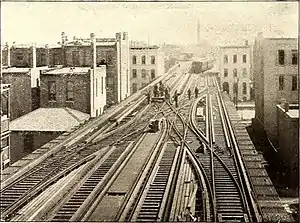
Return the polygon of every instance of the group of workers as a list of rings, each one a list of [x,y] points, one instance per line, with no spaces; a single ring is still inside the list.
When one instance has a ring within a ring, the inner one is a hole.
[[[195,96],[195,98],[198,98],[199,90],[196,86],[195,88],[195,92],[194,90]],[[191,98],[191,91],[192,90],[188,89],[188,95],[189,101]]]

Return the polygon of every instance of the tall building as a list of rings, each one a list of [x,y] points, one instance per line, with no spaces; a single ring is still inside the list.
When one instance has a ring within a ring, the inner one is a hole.
[[[0,131],[1,135],[1,154],[0,158],[1,168],[1,173],[4,168],[8,166],[10,162],[10,132],[9,128],[10,116],[10,85],[8,84],[1,84],[1,127]]]
[[[136,92],[158,77],[159,76],[164,74],[164,54],[157,45],[150,46],[146,46],[132,45],[130,48],[130,59],[131,57],[130,66],[131,70],[130,81],[131,85],[130,90],[131,94]]]
[[[264,38],[262,34],[259,34],[255,41],[253,57],[254,86],[255,96],[255,118],[256,124],[264,129],[273,143],[277,144],[277,117],[276,106],[281,103],[284,98],[289,104],[298,103],[298,42],[297,38]]]
[[[236,103],[241,100],[245,101],[250,99],[251,70],[251,49],[247,41],[246,41],[244,46],[226,46],[220,47],[220,57],[219,61],[220,77],[221,86],[223,91],[227,92],[232,100]]]
[[[129,47],[128,34],[125,32],[116,33],[116,38],[96,38],[94,34],[91,34],[91,37],[86,39],[76,37],[71,41],[65,41],[66,37],[63,33],[62,38],[62,53],[60,54],[57,47],[51,49],[50,58],[57,58],[62,57],[62,64],[66,67],[91,67],[93,63],[93,55],[95,52],[96,58],[96,66],[101,65],[106,65],[106,79],[107,105],[118,103],[130,95],[129,60]],[[93,46],[95,46],[97,50],[93,51]],[[58,61],[58,59],[52,59],[51,61]],[[53,62],[52,63],[54,65],[58,65]]]

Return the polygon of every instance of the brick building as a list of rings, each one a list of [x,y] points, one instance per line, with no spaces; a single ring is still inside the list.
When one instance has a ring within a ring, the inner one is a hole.
[[[286,100],[290,103],[298,103],[298,47],[297,38],[264,38],[260,33],[255,41],[253,56],[254,87],[255,95],[255,126],[264,129],[271,140],[273,144],[277,145],[277,117],[276,106],[281,103],[282,99]]]
[[[10,162],[10,131],[9,127],[10,119],[10,102],[11,98],[10,97],[10,85],[6,84],[1,84],[1,127],[0,131],[1,135],[1,152],[0,157],[1,171],[1,173],[4,168],[8,166]]]
[[[294,106],[287,103],[285,106],[277,105],[277,126],[278,128],[277,133],[278,143],[279,147],[278,152],[284,164],[287,168],[290,182],[288,182],[288,185],[295,189],[298,185],[299,173],[299,167],[298,169],[299,161],[299,106]]]
[[[251,72],[251,48],[246,40],[245,46],[226,46],[220,47],[220,57],[219,61],[220,77],[220,81],[222,90],[227,92],[232,100],[236,103],[241,100],[245,101],[250,99],[250,87],[252,79]]]
[[[48,49],[47,45],[45,46],[38,46],[35,44],[29,45],[25,44],[21,44],[9,46],[7,43],[2,51],[3,58],[2,56],[2,64],[9,67],[31,67],[29,68],[48,66]]]
[[[93,62],[92,60],[94,51],[93,50],[94,44],[96,48],[95,54],[96,56],[96,65],[106,64],[106,79],[107,105],[118,103],[130,95],[129,89],[130,85],[129,70],[129,47],[128,34],[125,32],[116,33],[116,38],[96,38],[92,33],[90,38],[85,39],[81,38],[76,38],[72,41],[67,42],[64,33],[62,36],[62,55],[63,65],[66,67],[91,67]],[[58,49],[53,49],[52,52],[56,51],[59,56]],[[54,57],[52,53],[49,57]]]
[[[155,79],[159,76],[164,74],[164,55],[158,46],[142,46],[132,45],[130,48],[130,83],[131,81],[130,93],[132,94],[138,91],[137,90],[142,88]]]
[[[104,107],[106,104],[106,93],[105,89],[106,69],[106,65],[101,65],[93,69],[86,67],[73,67],[56,69],[49,71],[42,72],[40,78],[41,82],[40,89],[40,106],[44,108],[55,108],[66,107],[80,111],[91,115],[91,117],[95,117],[103,113]]]

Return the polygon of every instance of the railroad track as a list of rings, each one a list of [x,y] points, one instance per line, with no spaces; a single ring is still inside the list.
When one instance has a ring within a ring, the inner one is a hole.
[[[39,194],[39,192],[46,189],[50,185],[56,182],[61,177],[67,174],[77,168],[84,163],[90,161],[85,157],[88,157],[96,151],[112,143],[117,139],[126,137],[126,133],[130,132],[136,126],[126,129],[125,133],[116,131],[113,127],[109,127],[109,129],[104,130],[110,124],[107,124],[101,128],[93,127],[93,131],[89,134],[89,138],[85,140],[85,144],[81,143],[77,146],[70,148],[63,148],[60,152],[53,154],[48,158],[37,165],[19,179],[11,183],[1,190],[1,207],[2,218],[8,219],[13,216],[14,213]],[[139,110],[146,106],[143,97],[142,97],[137,104],[139,104],[133,109],[125,110],[125,115],[120,114],[116,116],[122,125],[128,124],[138,113]],[[116,133],[111,137],[105,140],[100,141],[93,141],[96,135],[102,133],[106,133],[107,138],[111,132]],[[172,76],[166,80],[168,81],[172,80]],[[92,142],[94,143],[89,146],[86,146]],[[142,117],[141,122],[145,121]],[[80,142],[84,142],[82,138]],[[151,111],[147,112],[151,114]],[[91,160],[94,157],[90,157]]]

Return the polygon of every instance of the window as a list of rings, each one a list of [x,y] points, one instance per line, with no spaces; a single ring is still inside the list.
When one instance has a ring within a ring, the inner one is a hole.
[[[298,90],[297,89],[297,76],[292,76],[292,91]]]
[[[248,100],[247,99],[244,95],[243,100],[244,101]]]
[[[238,84],[237,83],[233,83],[233,93],[237,94],[238,92]]]
[[[72,54],[72,58],[73,66],[79,66],[80,65],[79,60],[79,51],[73,51]]]
[[[233,77],[237,77],[237,69],[235,67],[233,70]]]
[[[142,57],[142,64],[146,64],[146,56],[144,54]]]
[[[135,78],[137,77],[137,70],[136,69],[132,69],[132,77]]]
[[[155,69],[151,69],[151,79],[154,79],[155,77]]]
[[[8,136],[4,138],[2,138],[1,143],[1,149],[3,149],[5,147],[9,146],[9,137]]]
[[[280,65],[284,65],[285,56],[284,51],[285,50],[278,50],[278,62]]]
[[[67,101],[73,101],[74,99],[74,82],[70,81],[67,81]]]
[[[95,81],[96,83],[95,82],[96,87],[96,97],[98,97],[98,79],[97,77]]]
[[[48,84],[48,100],[51,101],[56,101],[56,82],[54,81],[49,81]]]
[[[112,65],[113,63],[112,59],[113,57],[112,52],[107,52],[106,54],[106,58],[107,64]]]
[[[228,75],[228,69],[225,68],[224,71],[224,77],[227,77]]]
[[[247,55],[243,55],[243,63],[247,63]]]
[[[292,50],[292,63],[293,65],[297,65],[298,63],[298,54],[297,50]]]
[[[247,75],[247,69],[245,68],[243,68],[243,76],[246,77]]]
[[[104,80],[102,76],[101,78],[101,94],[103,94],[104,84]]]
[[[135,83],[132,84],[133,93],[137,92],[137,84]]]
[[[136,57],[135,54],[132,58],[132,64],[136,64]]]
[[[146,70],[144,69],[142,69],[142,78],[146,78]]]
[[[228,82],[224,82],[223,85],[223,92],[227,92],[228,95],[229,93],[229,86]]]
[[[23,58],[24,58],[22,53],[17,53],[16,58],[17,56],[17,60],[20,60],[18,61],[23,60]]]
[[[244,81],[243,84],[243,94],[247,94],[247,85]]]
[[[233,55],[233,63],[237,63],[237,55]]]
[[[279,76],[279,90],[283,90],[284,86],[284,76],[280,75],[282,76]]]
[[[9,116],[9,95],[8,91],[5,91],[1,93],[1,118],[4,118],[4,115],[7,119]]]
[[[224,55],[224,64],[228,64],[228,55]]]
[[[155,56],[151,56],[151,64],[155,64]]]

